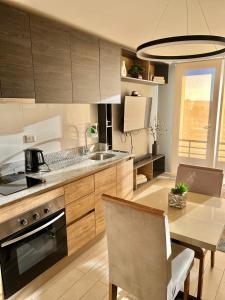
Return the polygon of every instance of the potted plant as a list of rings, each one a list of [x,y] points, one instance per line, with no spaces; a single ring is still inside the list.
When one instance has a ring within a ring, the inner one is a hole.
[[[137,64],[133,64],[135,65],[132,65],[130,69],[128,70],[128,74],[129,74],[134,78],[138,78],[142,79],[142,75],[141,74],[143,73],[144,69],[143,67]]]
[[[184,208],[186,205],[186,198],[188,190],[188,185],[182,182],[177,184],[176,185],[174,189],[173,187],[168,195],[168,200],[169,206],[179,208]]]

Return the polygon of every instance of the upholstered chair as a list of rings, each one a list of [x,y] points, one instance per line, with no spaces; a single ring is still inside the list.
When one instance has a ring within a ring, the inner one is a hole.
[[[223,170],[213,168],[209,168],[197,166],[188,165],[184,164],[180,164],[178,167],[176,179],[176,184],[182,182],[188,184],[190,193],[191,192],[217,197],[220,197],[223,183]],[[178,243],[190,248],[195,251],[195,257],[200,260],[199,266],[198,289],[198,294],[197,296],[200,300],[202,295],[202,290],[204,267],[204,258],[206,253],[205,249],[199,248],[200,247],[195,247],[186,243],[182,243],[177,241]],[[215,253],[213,250],[211,253],[211,267],[214,267],[215,259]]]
[[[109,299],[113,300],[117,299],[117,286],[141,300],[173,300],[184,285],[184,299],[188,299],[189,295],[189,289],[190,271],[193,265],[194,251],[179,245],[171,244],[168,220],[163,211],[154,209],[146,206],[115,197],[104,195],[102,196],[105,216],[109,263]]]

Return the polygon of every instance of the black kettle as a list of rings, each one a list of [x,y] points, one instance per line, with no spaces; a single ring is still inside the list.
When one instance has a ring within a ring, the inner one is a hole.
[[[43,151],[39,149],[32,148],[24,150],[25,154],[25,172],[28,173],[35,173],[40,171],[40,166],[45,165],[46,165],[46,163],[44,159]]]

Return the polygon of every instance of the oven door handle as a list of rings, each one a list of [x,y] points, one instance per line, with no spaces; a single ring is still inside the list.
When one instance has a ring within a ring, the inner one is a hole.
[[[45,224],[44,224],[41,226],[23,235],[8,241],[2,243],[0,247],[2,248],[15,243],[24,239],[30,236],[31,236],[47,227],[52,224],[59,219],[66,213],[64,212],[61,213],[56,217]]]

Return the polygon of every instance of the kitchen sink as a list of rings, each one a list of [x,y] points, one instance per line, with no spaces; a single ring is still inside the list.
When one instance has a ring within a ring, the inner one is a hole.
[[[94,160],[101,161],[115,157],[115,154],[105,153],[97,153],[95,154],[88,159]]]

